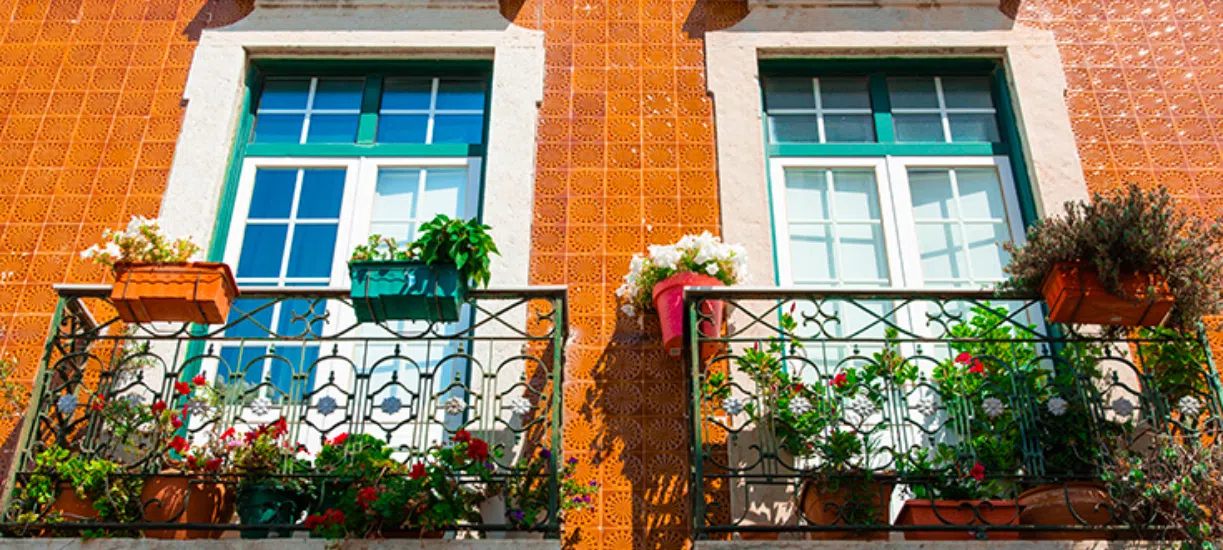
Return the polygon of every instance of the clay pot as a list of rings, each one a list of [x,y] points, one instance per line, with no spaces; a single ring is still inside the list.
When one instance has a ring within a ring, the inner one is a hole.
[[[141,494],[141,504],[145,521],[152,523],[178,523],[231,524],[235,509],[234,492],[221,482],[182,476],[176,471],[167,471],[160,475],[151,476],[147,479]],[[178,540],[219,539],[226,532],[222,529],[181,529],[177,530],[145,530],[144,535],[149,538]]]
[[[92,520],[97,518],[98,512],[93,507],[94,499],[84,499],[80,498],[73,487],[66,483],[61,483],[57,486],[58,492],[57,496],[51,507],[51,511],[59,513],[69,520]]]
[[[841,517],[845,513],[862,513],[844,510],[847,505],[873,508],[874,512],[870,520],[873,525],[884,527],[889,526],[891,497],[894,483],[877,481],[863,478],[857,479],[849,478],[830,483],[820,484],[813,480],[805,481],[800,494],[800,505],[806,519],[814,525],[846,525],[846,521]],[[889,532],[885,529],[876,531],[857,531],[853,530],[809,532],[807,538],[813,540],[888,540]]]
[[[1019,508],[1014,500],[975,500],[965,501],[914,499],[905,502],[898,515],[895,525],[908,525],[959,526],[982,525],[998,526],[1005,525],[1017,525],[1019,521]],[[971,531],[904,531],[905,540],[977,540],[976,534]],[[1014,531],[988,531],[988,539],[993,540],[1014,540],[1018,538],[1018,533]]]
[[[110,299],[122,320],[128,323],[173,322],[190,322],[204,324],[219,324],[224,322],[233,300],[238,295],[238,288],[229,267],[224,263],[196,262],[168,264],[119,264],[115,266],[116,281],[112,289]]]
[[[1120,289],[1126,298],[1106,292],[1100,281],[1096,269],[1085,264],[1074,262],[1062,262],[1054,265],[1043,281],[1041,291],[1050,309],[1049,320],[1058,323],[1068,323],[1137,326],[1153,326],[1162,324],[1174,304],[1174,299],[1167,287],[1165,280],[1159,276],[1136,273],[1127,274],[1122,277]]]
[[[689,272],[683,272],[671,276],[656,284],[652,294],[655,307],[658,312],[664,347],[671,356],[678,356],[684,344],[683,338],[686,324],[683,292],[685,287],[694,286],[725,286],[721,281],[711,276]],[[722,301],[708,300],[701,303],[702,313],[710,316],[711,320],[707,319],[701,321],[699,327],[702,335],[709,338],[716,338],[720,335],[724,305]]]
[[[1021,508],[1020,521],[1021,525],[1068,526],[1106,526],[1112,521],[1111,500],[1102,484],[1088,482],[1069,482],[1062,484],[1042,485],[1019,494],[1018,501]],[[1026,540],[1108,540],[1114,538],[1112,533],[1105,531],[1024,531],[1019,537]]]

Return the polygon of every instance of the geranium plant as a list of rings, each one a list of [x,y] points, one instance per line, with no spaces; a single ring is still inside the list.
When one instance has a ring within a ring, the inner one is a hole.
[[[616,291],[617,296],[626,301],[622,308],[627,315],[634,316],[639,312],[653,309],[652,294],[658,283],[676,274],[688,272],[714,277],[726,285],[733,285],[742,281],[747,275],[747,254],[744,246],[722,243],[720,239],[707,231],[697,235],[686,235],[673,245],[651,245],[646,255],[636,254],[630,262],[629,271],[624,277],[624,283]]]
[[[200,252],[200,247],[191,241],[189,237],[172,238],[163,233],[157,220],[137,216],[132,219],[124,230],[120,231],[108,229],[104,231],[102,238],[103,244],[96,244],[81,252],[82,258],[90,259],[104,266],[113,267],[118,264],[163,264],[188,262]]]

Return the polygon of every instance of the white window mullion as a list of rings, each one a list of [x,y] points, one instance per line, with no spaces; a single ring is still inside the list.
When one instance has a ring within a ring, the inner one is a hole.
[[[299,143],[304,144],[307,140],[315,96],[317,88],[318,77],[311,78],[310,86],[307,98],[307,103]]]
[[[961,236],[965,262],[965,272],[970,285],[974,285],[979,282],[973,272],[970,242],[966,225],[963,219],[965,211],[961,200],[956,170],[953,168],[948,170],[949,179],[957,211],[960,215],[956,222]]]
[[[826,143],[826,135],[820,88],[820,82],[818,78],[813,78],[813,89],[815,110],[817,121],[818,143]]]
[[[952,138],[948,114],[944,96],[941,77],[934,77],[934,81],[935,85],[942,127],[943,129],[945,142],[951,142]]]
[[[425,144],[433,144],[433,139],[434,125],[436,113],[436,105],[440,82],[440,78],[433,78],[432,80],[426,133]]]

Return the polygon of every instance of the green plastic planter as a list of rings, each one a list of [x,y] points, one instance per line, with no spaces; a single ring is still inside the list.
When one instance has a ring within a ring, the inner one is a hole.
[[[295,492],[278,487],[263,485],[258,485],[241,490],[237,496],[237,511],[242,525],[247,526],[272,525],[285,525],[295,523],[305,508],[300,502],[301,496]],[[292,538],[292,530],[255,529],[241,531],[241,539],[266,539],[274,532],[277,538]]]
[[[460,275],[456,265],[452,263],[436,263],[430,266],[421,261],[383,261],[379,262],[350,262],[349,267],[352,284],[350,293],[357,318],[360,322],[381,322],[391,320],[404,320],[438,322],[458,322],[462,305],[466,300],[468,289],[467,283]]]

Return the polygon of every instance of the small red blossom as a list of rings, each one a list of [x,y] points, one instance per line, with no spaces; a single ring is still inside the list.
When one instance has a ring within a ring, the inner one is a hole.
[[[185,382],[176,382],[174,385],[176,392],[181,395],[189,395],[192,390],[191,386]]]
[[[793,391],[796,393],[801,393],[804,389],[805,388],[804,384],[800,383],[796,383],[791,387],[793,387]]]
[[[186,463],[189,469],[197,469],[199,465],[197,456],[187,456]]]
[[[221,434],[221,439],[227,440],[233,437],[236,433],[235,429],[231,427]]]
[[[374,487],[368,487],[360,490],[357,495],[357,501],[360,507],[364,509],[369,507],[372,504],[378,501],[379,497],[377,489]]]
[[[216,457],[207,461],[204,465],[204,469],[209,472],[214,472],[220,469],[224,459],[220,457]]]
[[[305,445],[300,443],[296,446],[295,451],[296,453],[300,453],[308,455],[310,455],[310,453]]]
[[[183,427],[183,422],[178,414],[173,414],[171,417],[171,424],[173,428],[177,429]]]
[[[105,398],[101,396],[98,396],[92,404],[91,407],[94,411],[102,411],[105,406]]]
[[[847,374],[844,372],[840,372],[835,375],[833,379],[830,383],[830,385],[839,389],[844,387],[848,382]]]
[[[961,364],[967,364],[973,359],[972,355],[967,352],[962,352],[955,357],[955,362]]]
[[[978,359],[973,359],[970,367],[968,370],[969,373],[978,374],[985,374],[983,363]]]
[[[459,443],[465,443],[471,441],[471,437],[470,433],[465,430],[459,429],[452,437],[452,441]]]
[[[426,476],[427,474],[424,464],[417,463],[412,466],[409,472],[408,477],[411,479],[420,479]]]
[[[287,432],[287,422],[283,416],[269,425],[272,437],[276,438]]]
[[[327,441],[326,445],[336,445],[336,446],[344,444],[348,437],[349,433],[341,433],[331,440]]]
[[[466,453],[469,458],[475,461],[482,461],[487,459],[489,455],[489,445],[483,440],[477,438],[471,440],[468,444]]]
[[[152,404],[151,408],[153,415],[158,415],[165,411],[167,407],[166,402],[159,400]]]
[[[985,470],[984,466],[977,462],[971,470],[969,474],[972,478],[979,482],[984,480]]]
[[[180,454],[184,454],[188,448],[189,444],[187,440],[181,436],[175,436],[169,444],[169,447],[175,451]]]
[[[329,509],[324,514],[324,519],[327,525],[339,525],[345,523],[345,515],[342,511],[334,509]]]
[[[203,374],[198,374],[192,379],[192,383],[197,386],[205,385],[207,381]]]
[[[312,530],[322,525],[324,521],[324,517],[321,515],[309,515],[304,519],[303,525],[307,528]]]

